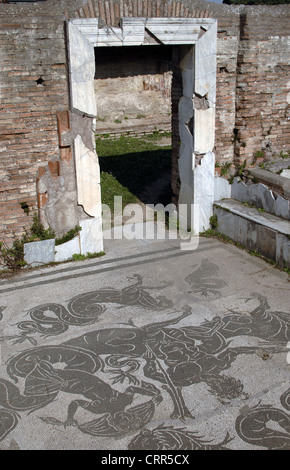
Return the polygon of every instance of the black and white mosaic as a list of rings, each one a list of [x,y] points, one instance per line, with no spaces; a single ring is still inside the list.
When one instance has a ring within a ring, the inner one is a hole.
[[[28,313],[28,317],[15,325],[15,335],[1,336],[2,344],[12,342],[27,347],[9,358],[6,364],[6,378],[0,377],[0,440],[4,440],[29,413],[36,414],[43,426],[61,428],[65,432],[72,425],[81,433],[101,438],[119,438],[128,436],[127,449],[171,450],[227,449],[237,437],[249,445],[270,449],[290,449],[290,388],[286,387],[280,398],[280,407],[259,401],[253,406],[248,404],[249,393],[241,377],[232,373],[231,368],[240,357],[258,356],[262,362],[269,356],[285,353],[287,344],[290,340],[290,320],[287,312],[272,310],[266,297],[254,292],[248,300],[255,301],[256,307],[247,313],[235,310],[203,320],[198,324],[191,321],[194,311],[192,306],[175,307],[174,302],[158,292],[170,287],[170,283],[161,281],[154,289],[144,286],[144,278],[139,274],[134,274],[121,289],[110,287],[81,294],[68,301],[67,305],[49,303],[33,307]],[[196,387],[202,385],[222,406],[238,399],[245,404],[236,416],[234,428],[225,429],[223,438],[218,440],[200,431],[195,423],[196,411],[188,399],[187,388],[194,395]],[[205,259],[183,279],[190,287],[190,294],[205,297],[219,297],[226,284],[220,277],[217,266]],[[112,304],[133,309],[137,311],[168,312],[168,320],[150,322],[140,327],[130,321],[109,327],[98,327],[98,322]],[[169,402],[171,424],[164,422],[156,426],[155,417],[164,400]],[[52,412],[60,394],[71,397],[62,417]],[[62,335],[72,327],[79,327],[91,325],[91,330],[67,340],[61,340]],[[242,337],[258,339],[260,346],[243,343]],[[86,419],[79,419],[79,410],[85,410]],[[1,320],[4,307],[0,307]],[[42,337],[42,344],[37,343]]]

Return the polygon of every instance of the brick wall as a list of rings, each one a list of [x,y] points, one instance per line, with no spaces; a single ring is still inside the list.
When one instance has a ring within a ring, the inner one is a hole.
[[[103,1],[89,0],[74,15],[81,18],[100,17],[100,24],[118,25],[121,16],[152,16],[213,17],[218,19],[217,95],[216,120],[216,159],[222,162],[232,161],[239,165],[246,159],[251,161],[255,152],[261,150],[270,144],[274,154],[290,148],[289,125],[289,104],[286,99],[290,89],[289,65],[290,45],[290,7],[285,5],[269,7],[261,6],[251,7],[219,5],[207,2],[186,0],[182,2],[158,0],[137,0]]]
[[[44,18],[39,10],[39,17],[35,16],[31,5],[23,4],[1,5],[0,18],[0,59],[1,63],[0,80],[0,207],[0,219],[1,239],[11,236],[12,232],[21,233],[24,226],[30,225],[33,214],[37,209],[36,180],[39,168],[59,158],[59,154],[56,127],[56,112],[68,106],[66,57],[64,41],[64,23],[62,17],[53,17],[48,10]],[[30,207],[30,216],[26,215],[20,207],[24,202]]]
[[[255,152],[268,147],[271,152],[276,154],[290,149],[290,99],[287,103],[287,95],[290,89],[290,33],[289,10],[287,15],[282,15],[277,19],[264,13],[259,16],[250,15],[245,11],[242,16],[240,35],[240,43],[237,64],[236,113],[235,159],[241,163],[246,159],[251,159]]]
[[[289,65],[290,7],[286,5],[273,7],[236,7],[198,1],[185,0],[178,2],[171,0],[48,0],[32,3],[0,4],[0,226],[1,238],[11,239],[12,233],[20,234],[23,227],[31,224],[33,212],[38,209],[37,196],[37,181],[44,171],[48,173],[58,167],[59,174],[51,176],[61,178],[62,166],[52,162],[61,162],[62,149],[58,138],[57,113],[67,110],[69,106],[65,36],[65,20],[74,17],[100,17],[100,24],[117,25],[121,16],[213,17],[218,19],[216,154],[218,160],[241,162],[245,159],[252,158],[253,154],[267,144],[276,152],[290,148],[289,135],[290,127],[288,95],[290,91]],[[176,155],[173,159],[175,191],[178,185],[177,160]],[[25,203],[31,208],[28,217],[21,207],[21,203]],[[172,105],[174,110],[178,97],[178,83]],[[173,117],[173,130],[176,124]]]

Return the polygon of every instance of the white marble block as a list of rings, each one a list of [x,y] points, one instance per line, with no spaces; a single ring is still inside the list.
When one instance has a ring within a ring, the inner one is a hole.
[[[82,229],[79,233],[80,241],[80,248],[81,254],[93,253],[97,253],[103,251],[103,245],[102,222],[102,217],[87,219],[80,221],[80,225]]]
[[[214,180],[214,200],[217,201],[222,199],[226,199],[231,198],[231,192],[232,186],[228,181],[228,180],[222,177],[215,177]]]
[[[50,263],[55,261],[55,239],[47,239],[49,240],[44,240],[27,243],[24,244],[24,259],[28,266],[35,267]]]
[[[200,25],[195,23],[193,19],[187,18],[148,18],[146,24],[146,28],[164,44],[192,44],[196,42],[198,38],[200,30]]]
[[[83,142],[81,136],[76,136],[78,137],[74,140],[75,160],[76,167],[77,185],[78,203],[83,206],[84,209],[87,214],[94,217],[101,217],[101,200],[100,177],[100,170],[97,153],[87,148]]]
[[[195,93],[201,97],[206,96],[211,106],[214,106],[216,101],[216,65],[217,43],[217,22],[213,22],[207,31],[197,42],[195,48]]]
[[[214,191],[214,178],[215,160],[215,156],[213,152],[208,152],[202,159],[200,164],[196,165],[193,174],[194,178],[193,185],[193,195],[194,203],[198,205],[200,209],[199,214],[199,232],[202,232],[210,228],[209,218],[213,215]]]
[[[140,45],[144,42],[145,32],[145,26],[146,18],[123,18],[121,22],[121,26],[123,31],[123,45],[126,46]]]
[[[58,262],[67,261],[65,260],[71,259],[73,254],[80,254],[80,241],[79,234],[77,234],[73,239],[69,241],[55,247],[55,261]]]
[[[70,21],[68,25],[70,70],[69,68],[70,76],[71,98],[72,109],[73,108],[92,116],[96,116],[97,112],[94,90],[95,60],[94,49],[94,45],[90,43],[82,32]]]
[[[98,36],[99,26],[98,28],[99,19],[97,18],[74,18],[76,19],[71,19],[70,21],[86,38],[90,43],[94,44],[96,40],[97,34]]]
[[[215,108],[210,108],[206,109],[194,109],[194,152],[197,154],[204,154],[208,152],[213,150],[215,143]]]

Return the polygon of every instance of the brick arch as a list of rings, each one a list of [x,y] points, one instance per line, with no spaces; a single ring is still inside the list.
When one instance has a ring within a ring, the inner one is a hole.
[[[111,0],[87,0],[83,7],[78,10],[75,14],[75,18],[100,18],[107,26],[117,26],[121,18],[126,17],[144,17],[148,18],[155,17],[166,17],[189,18],[209,18],[213,16],[213,13],[208,10],[203,10],[191,9],[184,6],[182,2],[169,0],[121,0],[117,1]]]

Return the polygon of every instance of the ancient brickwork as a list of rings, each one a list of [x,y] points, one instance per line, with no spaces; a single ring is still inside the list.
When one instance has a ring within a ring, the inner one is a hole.
[[[234,161],[233,129],[235,128],[236,100],[236,83],[237,79],[236,74],[239,39],[238,35],[239,27],[239,15],[229,13],[218,20],[217,62],[217,81],[216,104],[216,142],[215,151],[217,160],[222,161]]]
[[[113,26],[117,26],[121,17],[143,17],[147,18],[156,17],[187,17],[196,18],[194,17],[206,18],[210,16],[210,11],[203,4],[201,8],[194,8],[194,2],[189,2],[191,5],[185,6],[186,2],[161,0],[122,0],[118,1],[112,0],[87,0],[81,8],[76,12],[75,17],[84,18],[100,18],[101,23]]]
[[[290,38],[289,15],[281,15],[277,23],[271,15],[251,16],[245,11],[242,16],[237,66],[236,109],[235,137],[235,158],[239,163],[252,158],[257,151],[263,150],[276,154],[290,150],[290,100],[286,98],[290,90],[290,66],[289,62],[290,50]]]
[[[61,145],[58,134],[58,113],[69,110],[69,100],[65,20],[69,18],[99,18],[100,26],[107,24],[117,26],[121,17],[209,17],[218,19],[217,95],[216,114],[216,140],[215,153],[218,160],[240,163],[246,159],[251,159],[256,151],[266,147],[274,152],[290,149],[289,93],[290,89],[289,65],[290,37],[289,25],[290,7],[286,5],[273,7],[233,7],[204,2],[185,0],[181,2],[170,0],[47,0],[43,2],[0,4],[0,224],[1,238],[11,239],[13,232],[20,234],[24,226],[30,225],[34,211],[40,208],[43,214],[49,213],[49,195],[40,180],[52,181],[57,189],[51,204],[60,201],[69,183],[70,199],[74,200],[75,188],[72,184],[73,166],[70,145]],[[178,191],[177,154],[173,153],[173,184],[175,195]],[[174,112],[179,95],[178,81],[174,81],[172,108]],[[174,134],[177,128],[176,115],[172,124]],[[173,147],[177,149],[178,141],[176,135],[173,139]],[[29,215],[21,208],[21,204],[29,207]],[[66,219],[67,226],[74,221]]]
[[[68,107],[66,58],[64,38],[64,24],[61,17],[55,18],[48,13],[44,19],[41,14],[36,18],[32,5],[2,5],[0,17],[0,58],[1,62],[0,81],[1,100],[0,105],[0,157],[0,217],[1,239],[10,236],[14,231],[16,235],[23,231],[23,227],[30,224],[33,214],[37,209],[36,180],[39,172],[43,171],[48,162],[53,162],[59,158],[59,152],[56,117],[56,112]],[[21,203],[27,203],[30,211],[29,217],[21,208]],[[51,164],[48,170],[54,172],[56,167]],[[44,204],[45,195],[39,203]]]

